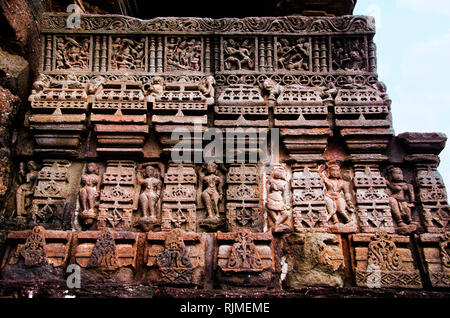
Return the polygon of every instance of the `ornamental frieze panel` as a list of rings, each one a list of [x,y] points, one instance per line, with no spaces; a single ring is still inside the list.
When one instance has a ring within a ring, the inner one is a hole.
[[[353,249],[352,256],[352,260],[356,277],[356,285],[361,287],[378,288],[422,288],[422,284],[418,267],[414,259],[409,236],[403,236],[381,232],[374,234],[356,234],[352,235],[352,243]]]

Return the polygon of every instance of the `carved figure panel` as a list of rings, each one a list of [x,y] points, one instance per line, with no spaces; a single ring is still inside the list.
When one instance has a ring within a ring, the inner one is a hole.
[[[80,183],[79,198],[80,211],[79,216],[83,224],[89,227],[95,222],[97,218],[98,208],[98,200],[100,196],[100,181],[101,181],[97,164],[91,162],[86,165],[85,173],[81,177]]]
[[[221,41],[222,45],[223,65],[223,70],[228,71],[255,70],[256,64],[256,59],[255,55],[256,49],[256,42],[255,38],[222,38]]]
[[[138,233],[112,231],[108,229],[100,231],[95,231],[77,232],[77,237],[76,244],[73,248],[74,262],[84,268],[102,271],[113,271],[123,267],[136,268],[136,262],[138,237]]]
[[[89,70],[92,64],[90,59],[91,51],[91,38],[86,36],[73,36],[65,35],[67,36],[56,37],[54,56],[54,70]]]
[[[146,63],[145,59],[146,53],[146,40],[144,37],[140,38],[114,36],[110,38],[110,49],[111,53],[110,62],[110,66],[112,70],[117,70],[146,71]]]
[[[216,276],[219,282],[223,285],[231,284],[234,285],[257,286],[263,286],[267,287],[275,285],[272,280],[273,264],[272,236],[271,232],[261,233],[254,233],[247,229],[241,228],[237,232],[227,233],[217,232],[218,247]]]
[[[201,38],[195,37],[167,37],[166,40],[165,52],[166,56],[166,71],[174,71],[178,70],[191,71],[195,71],[199,72],[203,71],[203,42]]]
[[[306,37],[302,37],[298,38],[295,38],[277,38],[276,48],[277,50],[277,65],[278,69],[282,70],[291,71],[311,71],[311,46],[310,39]]]
[[[358,234],[352,235],[353,252],[352,255],[355,268],[356,282],[357,286],[375,288],[422,288],[422,284],[419,271],[413,259],[408,236],[391,235],[384,232],[379,232],[375,234]]]
[[[70,255],[70,249],[72,237],[72,233],[66,231],[46,230],[41,226],[35,226],[32,230],[16,231],[11,231],[8,235],[8,241],[3,259],[2,267],[9,265],[15,266],[22,258],[26,267],[35,267],[50,264],[56,267],[60,267],[66,265]]]
[[[404,178],[402,169],[400,168],[392,166],[388,168],[389,177],[387,181],[389,197],[389,205],[391,209],[392,216],[398,227],[397,232],[400,234],[407,234],[415,231],[418,225],[413,221],[412,214],[415,207],[415,194],[413,185],[406,182]]]
[[[205,242],[201,235],[196,233],[187,233],[180,229],[176,229],[166,232],[149,232],[147,235],[147,242],[145,255],[147,270],[147,277],[150,281],[160,283],[164,285],[202,285],[204,272],[205,260]]]
[[[327,214],[327,219],[332,221],[333,225],[329,227],[329,231],[336,232],[356,232],[357,228],[355,215],[356,209],[353,202],[352,190],[349,181],[343,179],[341,172],[341,162],[333,160],[319,167],[319,174],[323,181],[325,186],[325,192],[324,197]]]
[[[358,38],[332,38],[332,45],[331,49],[332,53],[332,69],[335,71],[368,71],[367,51],[365,39],[363,38]]]
[[[161,173],[160,168],[156,165],[147,164],[142,166],[142,171],[138,172],[137,179],[138,183],[141,187],[139,197],[139,209],[140,217],[138,222],[144,230],[148,230],[151,224],[161,224],[161,194],[162,188]]]

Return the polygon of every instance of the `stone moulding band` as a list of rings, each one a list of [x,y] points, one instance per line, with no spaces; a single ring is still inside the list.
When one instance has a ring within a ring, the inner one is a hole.
[[[62,33],[91,34],[95,33],[110,34],[173,34],[182,33],[183,35],[196,34],[210,35],[215,34],[256,34],[260,35],[264,34],[315,35],[359,34],[364,35],[375,34],[375,26],[371,18],[363,16],[317,17],[294,16],[274,17],[223,18],[219,19],[203,18],[165,17],[145,20],[117,15],[80,15],[80,28],[67,28],[67,20],[70,14],[62,13],[44,13],[41,23],[41,33]]]

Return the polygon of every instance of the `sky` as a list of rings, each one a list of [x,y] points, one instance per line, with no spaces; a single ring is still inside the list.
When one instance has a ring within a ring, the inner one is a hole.
[[[376,31],[375,42],[377,46],[378,76],[387,86],[387,92],[392,102],[392,112],[394,128],[396,135],[405,132],[440,132],[450,136],[450,0],[358,0],[354,14],[373,16],[376,21]],[[448,188],[450,184],[450,140],[440,156],[441,160],[439,171],[442,175]]]

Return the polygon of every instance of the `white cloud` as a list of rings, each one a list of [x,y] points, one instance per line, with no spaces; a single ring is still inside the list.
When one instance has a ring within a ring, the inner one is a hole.
[[[450,1],[446,0],[396,0],[396,6],[400,8],[408,8],[416,11],[425,12],[441,13],[442,14],[450,15]]]

